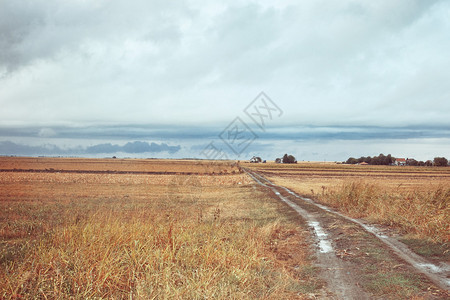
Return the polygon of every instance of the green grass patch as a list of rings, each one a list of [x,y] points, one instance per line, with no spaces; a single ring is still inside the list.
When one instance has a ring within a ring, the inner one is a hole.
[[[446,261],[450,261],[450,245],[447,243],[438,243],[424,239],[415,238],[407,236],[399,240],[408,246],[412,250],[416,253],[425,257],[437,260]]]
[[[367,276],[367,282],[366,286],[369,291],[376,295],[387,297],[390,299],[410,299],[414,295],[415,295],[421,290],[420,287],[421,284],[420,279],[417,275],[413,274],[403,274],[391,272],[386,273],[382,272],[378,272]]]

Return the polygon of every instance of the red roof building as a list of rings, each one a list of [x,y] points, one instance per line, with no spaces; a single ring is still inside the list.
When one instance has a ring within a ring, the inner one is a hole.
[[[394,164],[398,166],[402,166],[406,165],[407,160],[404,158],[396,158],[396,159],[394,163]]]

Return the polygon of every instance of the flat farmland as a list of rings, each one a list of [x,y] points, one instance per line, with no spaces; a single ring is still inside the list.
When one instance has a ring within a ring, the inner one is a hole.
[[[274,176],[288,180],[292,179],[298,182],[297,190],[304,194],[309,195],[322,193],[323,187],[330,188],[340,186],[345,182],[361,180],[369,183],[378,184],[380,188],[389,191],[408,191],[420,189],[427,189],[429,186],[450,185],[450,168],[440,167],[415,167],[379,166],[349,165],[329,163],[307,163],[301,162],[297,164],[277,164],[273,163],[261,164],[242,164],[243,166],[254,168],[260,172],[269,176]]]
[[[310,252],[308,231],[302,231],[299,222],[288,208],[254,185],[252,179],[233,162],[98,159],[0,158],[0,173],[0,299],[27,299],[108,298],[149,299],[174,298],[193,299],[216,298],[222,299],[287,298],[304,298],[318,291],[322,284],[315,274],[315,268]]]
[[[232,174],[241,172],[235,163],[226,164],[218,162],[206,161],[182,160],[167,160],[145,159],[115,159],[111,158],[99,159],[67,158],[47,158],[41,157],[37,158],[31,157],[0,157],[0,172],[11,171],[59,172],[76,173],[123,173],[172,174],[209,174],[213,175],[222,174]]]
[[[353,217],[362,218],[397,229],[408,237],[429,240],[441,243],[441,252],[448,252],[448,243],[450,239],[450,168],[446,167],[375,166],[365,165],[348,165],[329,163],[312,163],[282,164],[269,163],[265,164],[242,164],[248,167],[254,169],[276,183],[287,187],[302,195],[310,197],[322,203],[335,208]]]
[[[0,299],[125,299],[336,299],[445,299],[449,291],[440,282],[419,272],[362,227],[338,216],[319,209],[284,189],[285,187],[333,207],[348,215],[365,219],[410,236],[405,239],[417,253],[426,256],[437,266],[449,258],[448,239],[448,171],[444,168],[401,168],[346,166],[330,164],[304,164],[290,165],[238,163],[231,161],[159,160],[145,159],[2,158],[0,168]],[[329,243],[328,249],[321,248],[321,242]],[[282,186],[276,187],[267,178]]]

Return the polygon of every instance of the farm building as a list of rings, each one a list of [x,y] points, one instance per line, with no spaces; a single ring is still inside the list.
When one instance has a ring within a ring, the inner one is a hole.
[[[406,165],[406,161],[408,161],[404,158],[396,158],[395,162],[394,163],[395,165],[400,166],[404,166]]]

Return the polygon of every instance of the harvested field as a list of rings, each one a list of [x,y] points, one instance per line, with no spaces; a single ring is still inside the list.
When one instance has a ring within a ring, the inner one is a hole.
[[[230,174],[235,174],[242,173],[234,162],[208,161],[180,160],[131,159],[95,159],[73,158],[61,158],[5,157],[0,157],[0,172],[10,171],[19,172],[17,171],[28,172],[56,172],[79,173],[115,173],[171,174],[209,174],[213,175]]]
[[[379,184],[382,189],[388,191],[409,191],[423,188],[426,189],[430,186],[448,185],[450,182],[450,168],[440,167],[408,167],[386,166],[370,166],[348,165],[329,163],[312,163],[282,164],[268,163],[266,164],[241,164],[244,166],[254,168],[259,172],[268,176],[276,176],[287,180],[291,179],[302,183],[297,186],[297,190],[304,195],[310,195],[322,193],[323,187],[328,188],[341,186],[345,182],[358,180],[375,184]]]
[[[30,159],[2,158],[0,177],[0,298],[156,298],[281,299],[330,298],[350,293],[355,300],[362,295],[391,299],[427,298],[434,299],[448,295],[393,255],[370,234],[343,219],[315,209],[280,187],[274,191],[257,184],[234,162],[147,160],[109,160],[58,159],[52,164],[49,158]],[[416,235],[408,239],[410,247],[429,251],[436,264],[448,254],[448,246],[441,241],[446,231],[448,207],[445,189],[434,195],[434,205],[424,206],[421,197],[407,208],[425,222],[409,227],[391,216],[400,215],[396,208],[404,209],[396,195],[413,192],[418,188],[429,188],[430,181],[447,182],[447,169],[413,170],[417,181],[407,187],[391,180],[408,178],[405,169],[355,168],[355,174],[346,166],[324,165],[300,165],[251,164],[252,168],[261,168],[260,174],[299,193],[313,195],[315,199],[351,215],[361,216],[376,222],[378,216],[384,225]],[[319,222],[332,244],[327,253],[317,252],[317,234],[307,228]],[[306,220],[279,200],[282,194],[314,215],[315,220]],[[432,212],[429,217],[418,214],[420,208],[432,209],[437,200],[444,206]],[[390,215],[389,219],[371,206],[361,203],[374,203]],[[430,247],[430,235],[435,235],[436,247]],[[341,282],[355,288],[343,292]],[[348,184],[358,184],[352,189],[348,192]],[[352,201],[356,194],[361,201]],[[385,182],[385,187],[373,186]]]
[[[164,298],[202,299],[207,298],[229,299],[280,298],[304,298],[317,292],[322,286],[316,276],[308,242],[308,232],[300,230],[298,222],[286,207],[252,185],[249,176],[240,173],[230,174],[235,167],[228,163],[209,166],[197,161],[185,162],[151,161],[150,167],[139,161],[133,167],[133,160],[127,160],[128,167],[122,166],[120,161],[108,161],[105,166],[110,170],[140,170],[164,172],[171,170],[181,174],[175,175],[67,173],[61,172],[0,172],[0,299],[17,298],[137,298],[141,299]],[[101,170],[103,164],[90,160],[62,164],[59,158],[52,168],[68,168],[80,170]],[[29,165],[29,158],[22,163],[15,157],[13,163],[3,163],[8,159],[2,158],[2,168],[11,166],[49,169],[41,160],[35,165]],[[207,169],[225,169],[229,175],[215,176],[202,174]],[[182,175],[187,171],[197,170],[200,174]]]

